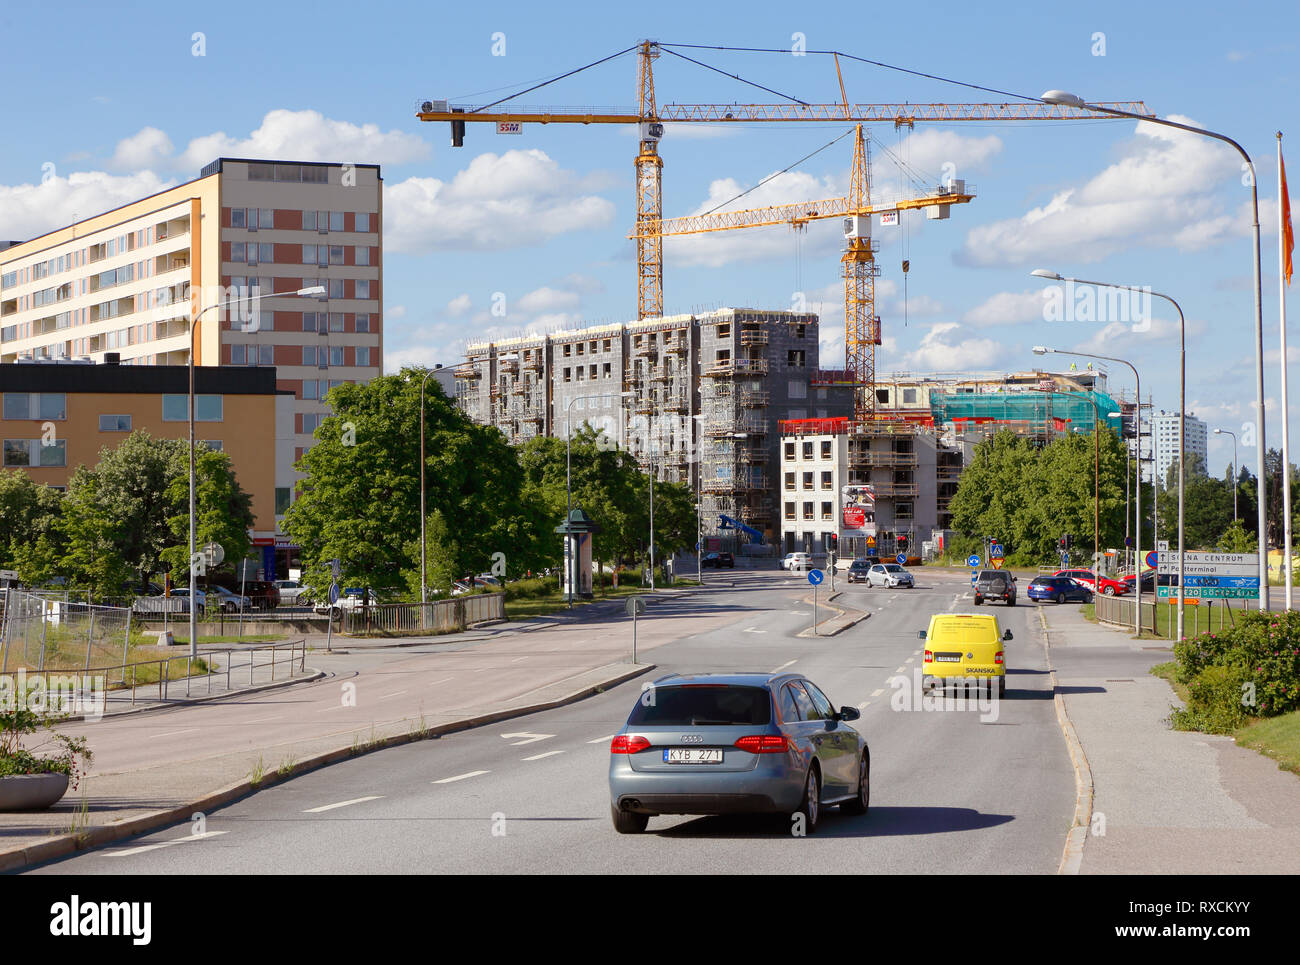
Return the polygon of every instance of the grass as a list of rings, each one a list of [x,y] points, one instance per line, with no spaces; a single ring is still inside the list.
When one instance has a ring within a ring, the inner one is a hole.
[[[564,592],[555,586],[542,595],[512,600],[508,598],[505,603],[505,612],[507,620],[517,620],[546,615],[567,609],[567,601]],[[629,596],[649,593],[648,587],[621,585],[617,588],[602,587],[591,601],[574,596],[573,605],[577,607],[607,599],[625,598]]]
[[[1250,723],[1237,730],[1233,735],[1239,745],[1252,749],[1276,761],[1279,768],[1300,775],[1300,710],[1287,714]]]
[[[260,754],[250,773],[250,784],[255,787],[261,784],[265,776],[265,765],[263,756]]]
[[[1212,607],[1203,602],[1198,606],[1184,606],[1184,636],[1190,637],[1202,632],[1216,632],[1232,627],[1236,613],[1229,615],[1228,608],[1223,605],[1224,601],[1216,601]],[[1171,639],[1176,628],[1177,607],[1160,600],[1156,608],[1156,624],[1157,636],[1167,639]]]
[[[1099,622],[1096,613],[1096,608],[1094,603],[1087,603],[1082,605],[1081,611],[1084,618],[1090,622],[1096,623]]]
[[[1186,705],[1189,700],[1189,692],[1187,686],[1176,679],[1177,664],[1174,660],[1151,666],[1149,673],[1167,681],[1171,686],[1180,700]]]
[[[261,634],[255,635],[247,634],[241,637],[234,635],[228,634],[226,635],[200,635],[198,639],[199,645],[208,644],[270,643],[287,639],[285,634]],[[188,636],[173,633],[174,644],[188,644]]]

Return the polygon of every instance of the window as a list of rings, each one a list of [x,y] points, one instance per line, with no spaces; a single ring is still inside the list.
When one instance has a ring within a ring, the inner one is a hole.
[[[791,442],[786,442],[784,448],[784,455],[786,460],[795,460],[795,443]]]
[[[132,416],[128,414],[124,415],[99,415],[99,431],[104,432],[130,432],[132,429]]]
[[[31,414],[29,393],[4,393],[3,400],[3,417],[7,420],[28,419],[32,418]]]
[[[317,264],[317,250],[318,246],[314,245],[302,245],[302,263],[306,265],[313,265]]]
[[[607,362],[603,364],[602,374],[602,378],[608,379],[612,377],[612,372],[611,363]]]
[[[915,404],[918,398],[917,389],[913,388],[904,388],[902,391],[904,404]]]
[[[783,722],[796,722],[800,720],[800,714],[791,688],[788,686],[782,688],[780,698],[780,714]]]
[[[802,488],[805,490],[810,490],[814,488],[813,484],[814,476],[813,472],[804,472],[802,475]]]
[[[829,520],[833,519],[832,501],[823,501],[821,504],[821,520]]]
[[[355,282],[355,297],[358,299],[369,299],[371,296],[370,285],[370,281],[365,279],[360,279]]]
[[[278,516],[284,515],[291,504],[291,499],[292,489],[289,487],[275,487],[275,505],[274,514]]]
[[[303,312],[302,330],[306,332],[317,332],[317,320],[316,313],[310,312]]]
[[[567,367],[563,369],[563,381],[567,383],[571,381],[571,369]]]
[[[197,395],[195,407],[195,422],[212,422],[223,421],[223,395]],[[187,421],[188,405],[188,396],[184,394],[164,394],[162,398],[163,421]]]
[[[246,364],[246,346],[241,344],[231,344],[231,365],[241,365]]]
[[[369,255],[370,249],[365,246],[357,246],[355,249],[355,265],[370,265]]]
[[[316,358],[316,346],[310,345],[304,345],[302,348],[302,364],[308,366],[315,366],[317,361]]]
[[[832,481],[832,473],[828,471],[824,471],[821,473],[820,488],[824,490],[833,488]]]
[[[786,472],[784,475],[785,484],[784,488],[788,491],[794,491],[796,488],[796,474],[793,472]]]
[[[821,442],[821,458],[825,460],[832,458],[832,442],[829,440],[825,440]]]
[[[370,332],[370,313],[357,313],[355,321],[355,332]]]
[[[328,263],[331,265],[344,265],[344,248],[340,245],[332,245],[328,247]]]
[[[8,419],[62,420],[66,419],[66,393],[3,393],[3,418]]]
[[[786,519],[793,520],[796,518],[795,511],[795,502],[785,502],[784,517]]]
[[[28,440],[19,440],[5,439],[3,445],[3,463],[4,467],[25,466],[30,466],[30,453]]]
[[[259,227],[268,229],[274,227],[274,209],[259,209],[258,214],[258,221]]]
[[[805,368],[805,350],[789,350],[787,353],[787,365],[794,368]]]
[[[329,213],[329,229],[334,232],[341,232],[345,230],[345,219],[344,212],[333,211]]]
[[[344,313],[329,313],[329,331],[342,333],[344,330]]]
[[[231,211],[231,223],[232,227],[246,227],[246,209],[240,208],[233,208]]]
[[[308,434],[314,434],[321,424],[326,416],[320,413],[305,413],[302,415],[303,433]]]
[[[314,400],[319,398],[318,382],[315,380],[304,380],[302,384],[302,398]]]
[[[355,214],[355,231],[360,232],[366,232],[370,231],[370,217],[369,213],[363,212],[359,212]]]
[[[354,363],[358,366],[367,367],[371,365],[370,358],[370,347],[366,346],[358,346],[355,350],[356,355]]]
[[[805,460],[811,460],[814,458],[813,443],[810,441],[805,441],[802,445],[802,458]]]
[[[341,279],[330,279],[328,289],[328,297],[332,298],[341,299],[345,297],[344,292],[344,281]]]
[[[788,394],[790,399],[807,399],[807,384],[801,381],[795,380],[788,381]]]
[[[806,520],[814,520],[814,502],[803,502],[803,518]]]
[[[330,365],[335,366],[340,366],[344,365],[344,348],[341,346],[331,346],[329,356]]]
[[[302,230],[317,230],[317,211],[306,211],[302,212]]]
[[[216,452],[220,452],[224,451],[223,441],[219,440],[196,440],[198,444],[206,447],[212,451]]]
[[[257,364],[264,366],[269,366],[274,365],[274,346],[269,344],[258,345],[258,355]]]

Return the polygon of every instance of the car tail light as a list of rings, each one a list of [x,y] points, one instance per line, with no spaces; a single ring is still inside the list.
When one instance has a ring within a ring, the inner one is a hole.
[[[1004,651],[997,651],[995,657],[995,664],[1004,664]]]
[[[651,743],[647,738],[640,736],[617,735],[612,740],[610,748],[611,754],[635,754],[650,747]]]
[[[924,662],[929,663],[933,662],[933,652],[928,649],[924,651]]]
[[[734,746],[741,750],[756,754],[785,752],[789,746],[787,738],[782,735],[747,735],[736,740]]]

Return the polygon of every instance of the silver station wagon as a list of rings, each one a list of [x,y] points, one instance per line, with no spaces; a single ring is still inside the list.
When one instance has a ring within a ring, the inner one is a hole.
[[[861,717],[856,707],[835,708],[818,687],[797,673],[671,675],[658,680],[640,694],[623,730],[612,739],[609,778],[613,827],[622,834],[646,831],[650,816],[752,813],[801,814],[804,834],[815,831],[825,806],[838,805],[849,814],[866,815],[870,803],[870,755],[866,739],[847,723]]]

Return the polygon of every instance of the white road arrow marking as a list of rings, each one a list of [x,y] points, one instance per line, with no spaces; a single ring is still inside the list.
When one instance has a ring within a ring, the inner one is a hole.
[[[564,750],[553,750],[555,751],[546,752],[521,759],[524,761],[534,761],[564,753]]]
[[[524,738],[521,740],[513,741],[511,746],[520,746],[550,738],[556,736],[549,734],[535,734],[524,732],[519,732],[515,733],[505,733],[501,735],[504,739],[511,740],[515,738]]]

